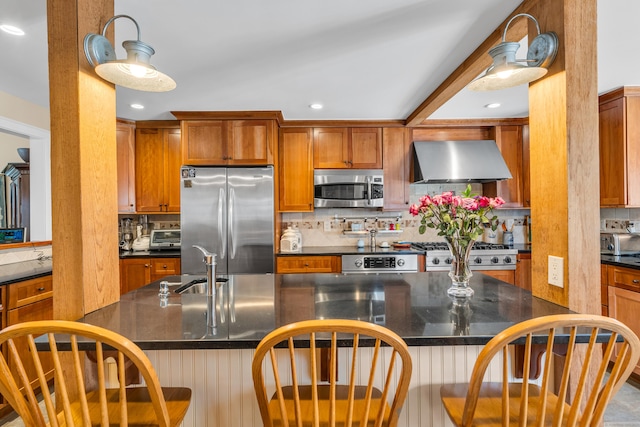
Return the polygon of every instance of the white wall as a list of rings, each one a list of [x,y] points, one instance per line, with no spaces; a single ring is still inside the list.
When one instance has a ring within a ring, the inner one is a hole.
[[[32,241],[52,240],[51,224],[51,175],[50,154],[49,109],[28,102],[0,91],[0,129],[29,138],[30,158],[31,229],[30,233]],[[21,161],[16,151],[17,161]],[[11,148],[15,153],[15,147]]]

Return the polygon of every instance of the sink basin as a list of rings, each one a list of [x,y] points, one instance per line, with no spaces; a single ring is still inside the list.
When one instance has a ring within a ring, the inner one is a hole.
[[[175,293],[182,294],[206,294],[207,290],[206,279],[196,279],[192,281],[185,284],[174,290]],[[217,286],[227,281],[229,279],[223,278],[217,278],[216,281]]]

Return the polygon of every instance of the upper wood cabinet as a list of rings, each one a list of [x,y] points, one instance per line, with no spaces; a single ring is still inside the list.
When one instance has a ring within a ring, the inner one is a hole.
[[[186,165],[264,165],[273,164],[273,150],[276,131],[276,124],[274,120],[183,120],[181,124],[182,136],[182,163]]]
[[[282,128],[279,133],[278,160],[278,211],[283,212],[303,212],[314,211],[313,167],[313,130],[309,128]]]
[[[124,213],[135,212],[135,123],[117,119],[116,124],[117,165],[118,203],[118,211]]]
[[[384,128],[382,131],[382,138],[384,165],[383,169],[384,175],[384,203],[383,210],[404,210],[408,209],[409,203],[409,175],[411,156],[410,150],[411,144],[411,133],[409,129],[405,128]]]
[[[380,128],[314,128],[313,150],[314,169],[334,169],[345,168],[368,169],[379,169],[383,167],[382,152],[382,132]]]
[[[153,213],[170,212],[180,212],[180,191],[181,145],[180,128],[143,128],[137,127],[136,132],[135,155],[136,205],[136,211]]]
[[[640,87],[623,87],[599,96],[599,132],[600,206],[605,207],[640,207]]]
[[[493,136],[505,162],[512,176],[511,179],[486,183],[482,186],[485,195],[492,197],[501,196],[505,201],[504,208],[525,207],[529,207],[529,171],[528,126],[510,125],[501,125],[495,127]],[[526,135],[526,144],[524,140]]]

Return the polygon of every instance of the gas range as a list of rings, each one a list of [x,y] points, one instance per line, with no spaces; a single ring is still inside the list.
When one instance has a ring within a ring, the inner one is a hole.
[[[470,257],[470,270],[515,270],[518,250],[505,245],[480,242],[476,242],[471,250]],[[426,271],[449,271],[452,258],[451,253],[446,242],[413,242],[412,248],[425,251],[426,257]]]

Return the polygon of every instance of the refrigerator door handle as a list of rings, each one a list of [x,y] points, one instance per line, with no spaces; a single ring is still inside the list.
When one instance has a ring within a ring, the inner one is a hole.
[[[221,248],[221,254],[220,259],[225,259],[226,255],[226,246],[227,237],[226,233],[227,231],[224,223],[225,217],[224,213],[226,212],[226,198],[224,189],[220,187],[219,194],[218,206],[217,225],[219,241],[218,247]]]
[[[229,188],[229,207],[228,211],[229,221],[228,219],[229,225],[228,229],[229,235],[229,243],[230,259],[235,259],[236,253],[237,247],[236,249],[235,228],[235,217],[234,213],[235,203],[235,192],[233,188]]]

